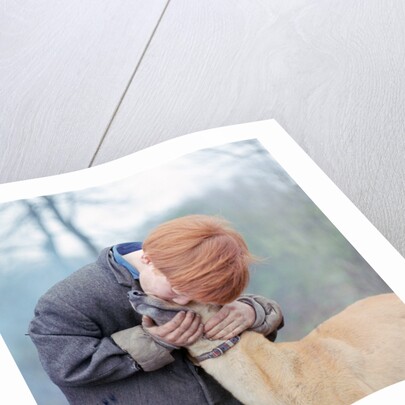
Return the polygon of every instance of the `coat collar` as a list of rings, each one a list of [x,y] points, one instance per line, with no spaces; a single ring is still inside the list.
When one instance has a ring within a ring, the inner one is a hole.
[[[138,289],[140,288],[139,281],[134,279],[129,271],[122,265],[115,262],[112,252],[112,248],[109,247],[102,250],[97,260],[97,263],[102,266],[105,266],[109,268],[119,284],[130,288],[134,288]]]

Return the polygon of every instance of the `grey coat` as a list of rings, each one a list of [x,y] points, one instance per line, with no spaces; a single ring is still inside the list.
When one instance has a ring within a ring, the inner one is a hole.
[[[188,359],[184,349],[171,351],[155,342],[142,331],[141,316],[133,310],[127,298],[127,293],[131,288],[141,288],[127,270],[112,259],[110,249],[106,248],[101,253],[97,261],[80,269],[54,286],[40,298],[35,310],[35,316],[29,327],[29,333],[38,350],[40,361],[51,379],[62,391],[71,404],[125,405],[130,404],[172,405],[199,405],[206,404],[237,405],[238,401],[200,368],[193,365]],[[267,335],[282,326],[282,317],[278,304],[262,297],[245,296],[241,299],[252,305],[256,311],[255,329]],[[125,337],[135,336],[138,350],[127,352],[111,338],[112,334]]]

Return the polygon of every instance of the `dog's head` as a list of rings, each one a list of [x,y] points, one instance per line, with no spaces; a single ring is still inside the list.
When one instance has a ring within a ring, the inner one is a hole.
[[[136,312],[140,314],[145,315],[153,319],[157,325],[161,325],[171,320],[178,312],[183,311],[190,311],[190,308],[179,305],[175,303],[170,303],[156,297],[148,295],[138,290],[131,290],[128,294],[129,301]]]
[[[132,290],[128,293],[129,301],[137,313],[151,317],[157,325],[161,325],[169,321],[180,311],[191,311],[200,314],[203,322],[205,322],[220,309],[221,306],[212,304],[203,304],[194,302],[190,302],[187,306],[182,306],[172,302],[165,301],[154,296],[148,295],[141,291],[137,290]]]

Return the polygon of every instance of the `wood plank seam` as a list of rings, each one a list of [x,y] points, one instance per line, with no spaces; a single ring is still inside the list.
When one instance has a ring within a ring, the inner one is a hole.
[[[105,139],[118,111],[137,72],[149,47],[160,24],[171,1],[172,0],[168,0],[161,14],[153,31],[152,32],[150,37],[144,49],[138,62],[135,67],[134,71],[130,78],[126,87],[120,99],[117,104],[117,106],[114,111],[110,120],[104,132],[89,164],[87,168],[92,167],[99,151]]]

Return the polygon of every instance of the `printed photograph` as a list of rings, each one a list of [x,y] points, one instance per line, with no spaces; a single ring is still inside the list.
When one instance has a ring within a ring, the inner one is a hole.
[[[73,404],[263,404],[278,403],[349,404],[373,392],[404,379],[405,307],[381,278],[260,143],[255,139],[199,150],[155,168],[100,187],[0,204],[1,333],[38,405]]]

